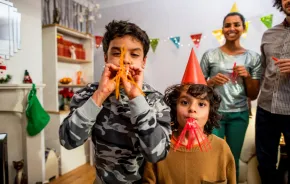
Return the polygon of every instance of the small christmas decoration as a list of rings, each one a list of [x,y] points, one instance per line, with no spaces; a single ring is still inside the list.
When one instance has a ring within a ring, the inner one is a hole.
[[[72,60],[73,59],[77,59],[76,56],[76,52],[75,54],[76,49],[73,45],[69,47],[69,48],[71,55]]]
[[[64,88],[60,91],[59,92],[59,93],[62,97],[62,105],[60,106],[60,110],[63,110],[68,111],[70,107],[69,106],[72,96],[73,98],[74,93],[72,89],[70,91],[69,88]]]
[[[7,70],[6,70],[7,68],[5,64],[4,60],[0,55],[0,83],[8,83],[10,81],[11,77],[12,76],[7,74]]]
[[[23,78],[23,83],[33,83],[28,71],[26,70],[25,69],[24,80]]]

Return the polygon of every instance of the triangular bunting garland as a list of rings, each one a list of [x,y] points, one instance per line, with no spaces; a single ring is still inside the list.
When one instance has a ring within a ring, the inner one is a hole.
[[[238,7],[237,9],[237,5],[238,4],[234,3],[230,11],[231,12],[239,12]]]
[[[199,47],[201,39],[202,34],[200,33],[201,34],[196,34],[190,35],[191,38],[193,42],[197,49]]]
[[[99,48],[102,42],[103,38],[102,36],[95,36],[96,48]]]
[[[174,43],[177,48],[179,48],[180,44],[180,37],[179,36],[177,37],[171,37],[170,40]]]
[[[155,39],[150,39],[150,44],[153,51],[154,53],[159,42],[159,39],[157,38]]]
[[[273,14],[269,14],[271,15],[268,15],[261,17],[261,20],[263,23],[268,29],[272,27]]]
[[[220,30],[216,30],[212,31],[212,33],[220,44],[223,44],[224,38],[224,36],[222,32],[222,29],[218,29]]]
[[[246,38],[249,26],[250,22],[251,21],[246,21],[245,24],[245,31],[242,35],[242,37]]]

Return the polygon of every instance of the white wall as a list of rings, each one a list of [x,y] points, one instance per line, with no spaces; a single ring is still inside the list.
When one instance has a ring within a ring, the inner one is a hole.
[[[12,81],[9,83],[18,84],[22,83],[25,69],[29,71],[31,77],[34,83],[38,84],[42,83],[42,44],[41,37],[42,39],[41,16],[41,0],[10,0],[21,14],[21,49],[12,57],[6,61],[8,74],[12,75]],[[26,137],[26,121],[21,117],[26,115],[24,114],[9,112],[0,112],[0,131],[3,132],[8,133],[8,149],[9,153],[8,157],[9,165],[9,183],[13,183],[16,172],[12,165],[12,161],[17,161],[24,159],[28,163],[25,167],[27,168],[26,173],[28,175],[30,183],[34,183],[37,181],[42,181],[44,178],[44,143],[43,132],[37,136],[25,139]],[[15,99],[21,100],[25,108],[26,101],[15,95]],[[42,93],[40,90],[38,93],[40,102],[42,100]],[[36,158],[35,155],[39,155]]]
[[[13,57],[6,61],[8,73],[12,75],[12,79],[11,83],[17,84],[22,83],[25,69],[27,69],[31,76],[34,83],[42,83],[42,46],[41,35],[42,31],[41,22],[41,0],[12,0],[11,1],[21,14],[21,47],[22,49],[17,52]]]
[[[96,21],[95,34],[103,34],[105,25],[113,19],[118,19],[129,20],[137,24],[148,33],[150,38],[163,38],[163,40],[170,36],[181,36],[181,44],[185,45],[178,50],[170,40],[166,42],[162,41],[158,45],[155,53],[150,50],[148,56],[147,69],[145,79],[149,82],[157,89],[163,92],[167,86],[177,83],[181,81],[190,52],[191,47],[188,47],[188,44],[193,45],[189,34],[200,33],[207,37],[201,40],[200,49],[195,49],[197,57],[201,59],[202,54],[208,49],[218,47],[219,44],[212,34],[213,30],[221,28],[223,19],[226,14],[230,12],[232,5],[236,2],[239,10],[247,19],[251,21],[248,34],[246,39],[242,39],[242,44],[245,48],[253,50],[260,53],[260,43],[262,35],[266,28],[261,22],[259,18],[264,15],[274,13],[274,25],[280,23],[285,16],[272,7],[272,1],[258,0],[253,1],[251,0],[221,0],[217,1],[207,0],[198,0],[200,1],[186,0],[179,1],[173,0],[144,0],[129,4],[121,5],[113,7],[101,9],[102,19]],[[101,73],[103,62],[103,54],[101,48],[96,51],[95,78],[98,79]]]

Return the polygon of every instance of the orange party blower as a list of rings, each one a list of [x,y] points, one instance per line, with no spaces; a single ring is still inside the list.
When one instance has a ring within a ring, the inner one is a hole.
[[[125,68],[124,62],[125,52],[126,54],[126,50],[123,46],[121,49],[120,60],[120,68],[115,77],[112,79],[111,80],[116,82],[116,87],[115,91],[116,99],[118,100],[120,96],[120,83],[122,76],[125,76],[126,79],[136,87],[139,89],[143,96],[144,95],[145,95],[142,90],[134,80],[132,76],[130,75],[129,70]]]

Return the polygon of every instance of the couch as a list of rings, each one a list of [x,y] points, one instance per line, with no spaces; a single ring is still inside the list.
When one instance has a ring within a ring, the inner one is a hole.
[[[239,163],[239,184],[259,184],[261,183],[260,178],[257,167],[258,167],[258,163],[256,155],[255,142],[255,122],[256,108],[252,108],[252,116],[250,119],[249,123],[241,153]],[[278,149],[278,158],[277,167],[280,159],[280,152]]]

